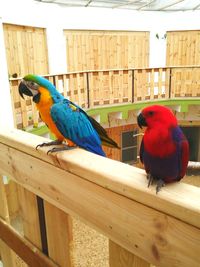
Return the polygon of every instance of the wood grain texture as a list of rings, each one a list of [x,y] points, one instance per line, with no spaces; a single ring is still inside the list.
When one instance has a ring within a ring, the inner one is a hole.
[[[22,77],[28,73],[48,74],[48,57],[47,52],[46,33],[45,29],[41,28],[32,27],[15,25],[11,24],[3,24],[5,43],[7,60],[8,66],[9,76],[13,78],[13,75],[17,75],[17,77]]]
[[[71,219],[68,214],[65,213],[49,203],[45,201],[44,204],[46,223],[47,236],[48,244],[49,257],[53,259],[59,266],[66,267],[71,267],[70,246],[71,241],[72,243],[72,231],[71,226],[72,224]]]
[[[42,248],[40,232],[40,227],[39,222],[38,211],[36,195],[22,187],[18,187],[18,196],[20,204],[20,214],[22,218],[22,222],[23,226],[24,236],[31,242],[39,249],[41,249]]]
[[[109,243],[109,266],[112,267],[150,267],[150,264],[142,259],[134,255],[125,249],[121,247],[115,243],[110,240]]]
[[[15,259],[15,255],[13,251],[10,248],[3,240],[0,234],[0,253],[2,262],[4,267],[17,267],[17,266],[14,259]],[[9,212],[8,208],[8,204],[6,195],[5,186],[3,182],[3,179],[1,171],[0,174],[0,217],[6,221],[4,222],[10,223]]]
[[[167,49],[166,58],[167,66],[172,66],[191,65],[199,65],[200,63],[200,52],[199,48],[200,42],[200,31],[198,30],[187,30],[185,31],[168,31],[167,34]]]
[[[64,34],[66,39],[67,62],[69,71],[92,70],[119,68],[148,67],[149,63],[149,32],[145,32],[121,31],[113,31],[75,30],[64,30]]]
[[[32,245],[33,244],[18,234],[10,225],[0,218],[0,236],[3,241],[11,248],[31,267],[58,267],[58,266],[44,255],[43,255],[39,249]],[[16,266],[12,264],[12,265],[8,266],[11,267]]]
[[[77,215],[87,223],[103,233],[114,242],[139,257],[158,266],[170,266],[174,267],[183,266],[199,266],[200,229],[199,224],[199,193],[199,189],[185,184],[175,184],[165,188],[156,196],[155,188],[147,189],[145,176],[142,170],[89,153],[80,149],[57,154],[57,156],[45,156],[45,150],[35,151],[34,135],[29,146],[21,146],[26,143],[25,137],[21,140],[11,134],[8,139],[3,131],[0,136],[0,168],[2,172],[7,174],[24,187],[43,198],[47,201],[66,212],[73,215]],[[9,142],[9,138],[16,141]]]

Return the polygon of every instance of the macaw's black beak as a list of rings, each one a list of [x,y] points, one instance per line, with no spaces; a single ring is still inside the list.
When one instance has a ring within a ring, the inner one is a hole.
[[[143,113],[140,113],[137,118],[137,123],[140,128],[142,128],[142,126],[147,126],[147,124],[145,118],[142,114]]]
[[[33,95],[32,93],[28,88],[23,82],[22,80],[21,83],[19,85],[18,90],[21,97],[24,98],[24,95],[30,96],[34,96]]]

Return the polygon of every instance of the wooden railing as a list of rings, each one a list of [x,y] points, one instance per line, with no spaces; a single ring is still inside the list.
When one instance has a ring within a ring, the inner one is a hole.
[[[36,145],[47,140],[41,137],[15,129],[11,130],[0,130],[0,175],[8,177],[17,183],[18,193],[23,229],[23,234],[18,234],[10,224],[9,213],[5,191],[6,186],[0,178],[0,244],[1,258],[5,267],[26,266],[15,263],[15,251],[29,266],[38,267],[71,267],[70,246],[73,241],[71,226],[71,216],[77,216],[87,224],[103,233],[109,240],[109,257],[110,267],[119,267],[150,266],[150,262],[156,266],[177,267],[191,266],[196,267],[200,265],[200,188],[182,183],[177,183],[166,186],[156,195],[154,186],[147,188],[146,176],[143,170],[119,162],[95,155],[78,148],[65,152],[48,155],[45,148],[35,150]]]
[[[179,97],[200,97],[200,66],[190,66],[188,67],[177,67],[157,68],[135,69],[108,70],[92,71],[78,72],[56,75],[48,75],[44,77],[49,79],[64,96],[86,109],[107,105],[134,103],[141,101],[168,99],[173,99]],[[37,126],[40,120],[37,112],[30,98],[26,98],[26,100],[21,99],[18,92],[18,86],[21,79],[10,79],[11,92],[13,101],[14,118],[16,127],[19,128],[25,128],[30,125],[34,125]]]

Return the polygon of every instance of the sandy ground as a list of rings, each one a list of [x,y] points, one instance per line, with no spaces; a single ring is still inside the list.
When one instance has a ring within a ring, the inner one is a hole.
[[[104,236],[86,225],[80,221],[76,219],[73,218],[73,240],[72,259],[73,267],[109,267],[109,258],[108,243],[108,239]]]

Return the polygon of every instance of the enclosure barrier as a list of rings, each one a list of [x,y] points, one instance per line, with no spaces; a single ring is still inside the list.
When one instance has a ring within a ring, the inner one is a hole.
[[[165,99],[165,100],[179,98],[195,98],[200,97],[200,66],[189,66],[185,67],[148,68],[140,69],[123,69],[73,72],[65,74],[55,75],[46,75],[45,77],[49,79],[64,96],[76,103],[82,107],[87,109],[109,105],[123,104]],[[18,88],[21,79],[10,79],[11,91],[13,106],[15,126],[20,129],[32,125],[37,126],[40,121],[39,115],[31,99],[26,97],[24,101],[19,95]]]
[[[77,216],[87,224],[99,231],[109,238],[109,255],[110,267],[119,267],[150,266],[150,262],[156,266],[177,267],[191,266],[196,267],[200,265],[200,189],[196,187],[182,183],[176,183],[166,186],[156,195],[154,186],[147,188],[146,176],[143,170],[113,160],[98,156],[78,148],[68,151],[47,155],[47,148],[35,149],[36,145],[48,140],[17,129],[5,130],[0,129],[0,172],[3,177],[7,176],[17,183],[20,207],[23,226],[23,235],[17,233],[10,224],[9,209],[6,204],[7,202],[4,183],[0,182],[0,236],[1,240],[0,244],[1,258],[4,263],[4,267],[12,267],[19,266],[13,260],[14,250],[29,266],[38,267],[48,267],[52,266],[71,267],[70,250],[70,245],[73,240],[70,215]]]

